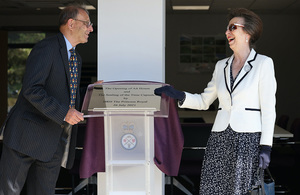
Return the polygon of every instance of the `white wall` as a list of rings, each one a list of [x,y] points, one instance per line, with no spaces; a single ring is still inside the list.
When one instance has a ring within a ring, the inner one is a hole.
[[[160,0],[100,0],[98,3],[98,79],[106,81],[127,80],[143,80],[164,82],[165,78],[165,8],[164,1]]]

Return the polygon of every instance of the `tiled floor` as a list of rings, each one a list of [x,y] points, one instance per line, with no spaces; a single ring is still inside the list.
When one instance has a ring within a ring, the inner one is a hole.
[[[276,193],[276,195],[286,194],[291,195],[300,195],[300,144],[296,148],[290,145],[274,145],[272,151],[272,158],[270,166],[270,170],[275,180],[275,185],[282,185],[284,190],[288,189],[289,193]],[[62,188],[66,187],[69,188],[72,186],[72,176],[68,170],[62,169],[57,185],[57,187]],[[194,194],[198,194],[199,186],[200,181],[199,176],[189,176],[194,186],[194,187],[188,182],[183,179],[177,176],[176,179],[185,185]],[[184,195],[184,193],[174,186],[172,190],[170,185],[166,185],[165,190],[165,195]],[[89,185],[89,194],[96,195],[96,189],[95,185]],[[66,194],[70,193],[70,190],[58,190],[56,195],[62,194]],[[87,195],[87,189],[85,188],[75,194],[79,195]],[[79,183],[79,179],[75,177],[75,183]],[[279,187],[275,189],[279,192]],[[23,191],[22,195],[27,195]],[[171,193],[173,189],[173,194]]]
[[[276,195],[286,194],[291,195],[300,195],[300,153],[297,153],[298,149],[290,146],[284,145],[279,146],[274,144],[272,154],[272,160],[270,166],[270,170],[275,180],[275,185],[282,185],[284,188],[276,188],[277,192]],[[184,179],[180,177],[175,177],[178,181],[185,185],[187,189],[193,193],[193,195],[198,194],[199,186],[200,181],[199,176],[188,176],[190,179],[193,185]],[[172,190],[170,185],[165,185],[165,195],[184,195],[184,193],[174,186]],[[86,195],[86,190],[82,190],[79,194],[82,195]],[[91,190],[89,194],[93,194]],[[280,189],[282,193],[279,193]],[[172,192],[173,189],[173,194]]]

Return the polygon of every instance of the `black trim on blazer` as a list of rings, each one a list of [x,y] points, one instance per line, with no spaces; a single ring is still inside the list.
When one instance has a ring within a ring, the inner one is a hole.
[[[256,58],[258,54],[256,51],[254,58],[253,59],[248,61],[248,62],[252,67],[251,62],[255,61]]]
[[[228,86],[227,80],[226,77],[227,79],[226,74],[226,69],[228,65],[228,61],[231,59],[229,58],[226,62],[226,66],[224,68],[224,72],[225,84],[227,89],[230,95],[231,93],[231,91]]]
[[[239,81],[232,90],[232,93],[240,83],[250,71],[251,70],[253,66],[250,64],[249,65],[251,68]]]
[[[250,111],[261,111],[261,109],[249,108],[245,108],[245,110]]]
[[[234,91],[239,84],[251,70],[253,68],[253,64],[252,66],[251,62],[255,61],[258,54],[259,53],[255,52],[254,58],[248,61],[247,61],[251,69],[242,77],[232,90],[232,91],[230,90],[227,84],[226,73],[226,69],[229,63],[228,63],[231,57],[226,61],[226,66],[224,68],[224,75],[225,79],[226,87],[230,94]]]
[[[245,108],[245,110],[250,111],[261,111],[261,109],[249,108]],[[222,110],[222,108],[218,108],[218,110]]]
[[[253,64],[252,66],[251,62],[255,61],[257,56],[257,52],[256,52],[253,59],[249,60],[248,63],[250,67],[250,69],[239,81],[232,90],[232,93],[239,84],[251,70],[253,68]]]

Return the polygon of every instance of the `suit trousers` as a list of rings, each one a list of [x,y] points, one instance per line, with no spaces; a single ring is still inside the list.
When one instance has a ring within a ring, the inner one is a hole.
[[[27,180],[27,195],[54,195],[56,183],[59,175],[61,163],[65,148],[66,142],[66,135],[65,131],[64,131],[56,151],[52,158],[49,162],[43,162],[26,155],[18,152],[10,148],[3,144],[3,148],[2,155],[0,163],[0,195],[16,195],[20,194],[25,183]]]

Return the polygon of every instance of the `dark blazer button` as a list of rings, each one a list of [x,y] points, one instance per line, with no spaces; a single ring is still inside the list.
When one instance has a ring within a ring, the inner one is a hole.
[[[64,125],[62,123],[61,128],[64,128]]]

